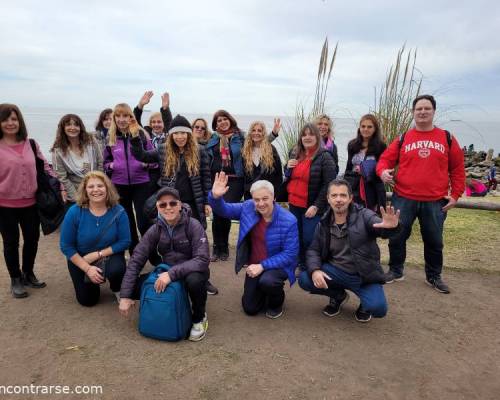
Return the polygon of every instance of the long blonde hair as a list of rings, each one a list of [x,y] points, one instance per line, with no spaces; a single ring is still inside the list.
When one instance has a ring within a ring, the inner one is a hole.
[[[317,125],[322,119],[326,119],[328,123],[329,128],[328,130],[327,137],[332,139],[333,141],[334,136],[333,123],[331,118],[326,114],[320,114],[315,117],[313,122]]]
[[[128,104],[124,103],[120,103],[115,106],[113,111],[112,120],[108,135],[108,143],[111,147],[116,144],[117,132],[117,128],[115,118],[117,114],[123,114],[131,116],[131,121],[128,128],[126,135],[130,134],[134,136],[142,129],[135,118],[131,108]]]
[[[78,188],[76,198],[76,202],[80,207],[89,208],[89,198],[86,189],[89,180],[93,178],[101,180],[104,184],[106,188],[106,206],[109,208],[113,207],[119,203],[119,196],[117,191],[115,187],[110,180],[104,173],[100,171],[95,170],[87,173],[84,177]]]
[[[187,132],[187,140],[183,150],[184,158],[187,168],[189,176],[194,176],[199,175],[200,169],[200,162],[198,146],[197,142],[191,132]],[[180,166],[180,149],[174,141],[173,138],[174,133],[170,133],[168,136],[165,144],[166,148],[166,154],[164,168],[164,176],[174,176],[177,172]]]
[[[249,128],[248,133],[245,139],[242,151],[242,155],[244,162],[245,171],[250,175],[253,171],[254,167],[252,154],[253,150],[253,142],[251,137],[251,133],[255,126],[260,126],[262,129],[264,137],[260,145],[261,155],[261,160],[262,170],[266,172],[274,172],[274,165],[273,148],[271,144],[268,139],[267,131],[265,125],[262,121],[255,121],[251,123]]]

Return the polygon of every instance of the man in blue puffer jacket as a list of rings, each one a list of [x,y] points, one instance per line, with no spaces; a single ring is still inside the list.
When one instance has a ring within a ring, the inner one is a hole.
[[[244,312],[249,315],[256,315],[267,306],[266,316],[273,319],[282,316],[285,294],[283,289],[285,280],[288,279],[291,285],[296,281],[294,272],[297,265],[299,248],[297,222],[296,218],[291,213],[274,202],[274,187],[270,182],[263,180],[255,181],[250,190],[253,199],[240,203],[226,203],[222,197],[229,189],[227,185],[228,179],[224,172],[216,174],[212,190],[209,194],[209,203],[215,214],[225,218],[240,220],[240,225],[235,264],[236,273],[246,267],[246,273],[242,303]]]

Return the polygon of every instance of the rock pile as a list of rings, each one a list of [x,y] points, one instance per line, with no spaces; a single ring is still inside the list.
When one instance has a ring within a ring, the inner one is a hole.
[[[495,165],[497,168],[497,181],[500,170],[500,154],[493,158],[494,153],[493,149],[489,149],[488,152],[480,151],[474,151],[473,145],[470,145],[469,148],[464,147],[464,163],[466,172],[466,176],[483,181],[483,183],[487,183],[487,176],[490,170],[491,166]]]

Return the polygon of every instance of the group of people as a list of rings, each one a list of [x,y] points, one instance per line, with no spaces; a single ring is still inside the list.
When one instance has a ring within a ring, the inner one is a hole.
[[[35,195],[37,189],[35,159],[44,159],[46,171],[59,179],[67,210],[60,232],[60,249],[66,257],[77,300],[83,306],[93,306],[99,301],[100,285],[108,280],[123,315],[128,315],[148,274],[141,273],[148,260],[154,265],[165,263],[171,268],[159,275],[154,288],[160,293],[173,281],[183,280],[191,302],[193,323],[189,338],[195,342],[204,338],[208,324],[206,309],[207,294],[217,294],[218,290],[210,280],[209,263],[228,260],[231,220],[240,220],[235,256],[235,271],[246,270],[242,306],[245,313],[252,316],[264,310],[269,318],[278,318],[284,313],[284,281],[292,285],[298,276],[299,286],[310,293],[329,296],[323,314],[336,316],[348,298],[347,289],[361,298],[354,317],[362,323],[387,314],[387,304],[382,285],[404,279],[403,269],[406,256],[406,244],[415,218],[419,219],[424,247],[426,282],[439,292],[450,293],[441,276],[443,261],[443,226],[446,214],[464,191],[465,175],[462,150],[453,135],[432,125],[437,102],[430,95],[418,96],[413,103],[414,127],[386,146],[377,118],[369,114],[361,118],[356,137],[349,143],[347,165],[343,178],[339,178],[338,156],[330,117],[322,115],[303,126],[284,166],[272,142],[280,133],[280,120],[276,118],[270,134],[263,122],[253,122],[245,135],[230,112],[221,109],[214,114],[210,130],[206,120],[198,118],[191,123],[181,115],[172,118],[169,93],[163,93],[160,112],[150,114],[149,125],[142,127],[142,110],[154,94],[146,91],[133,111],[125,102],[101,113],[94,134],[88,133],[80,117],[70,113],[61,119],[53,146],[51,168],[36,145],[36,155],[30,146],[26,126],[19,108],[11,104],[0,104],[0,226],[13,297],[19,298],[28,296],[26,287],[41,288],[46,285],[33,274],[39,236],[39,224]],[[387,274],[381,267],[377,237],[389,238],[390,262]],[[385,183],[394,185],[391,206],[386,206]],[[206,232],[208,215],[212,215],[212,252]],[[22,269],[19,257],[19,226],[23,234]],[[289,202],[286,208],[277,203],[276,199]]]

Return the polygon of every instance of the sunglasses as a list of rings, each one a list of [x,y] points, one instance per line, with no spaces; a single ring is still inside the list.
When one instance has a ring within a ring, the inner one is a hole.
[[[163,209],[167,207],[167,205],[171,207],[171,208],[176,207],[179,203],[179,202],[175,200],[170,200],[172,201],[164,202],[160,202],[156,205],[160,208]]]
[[[200,126],[196,125],[195,124],[194,129],[206,130],[207,129],[203,126]]]

